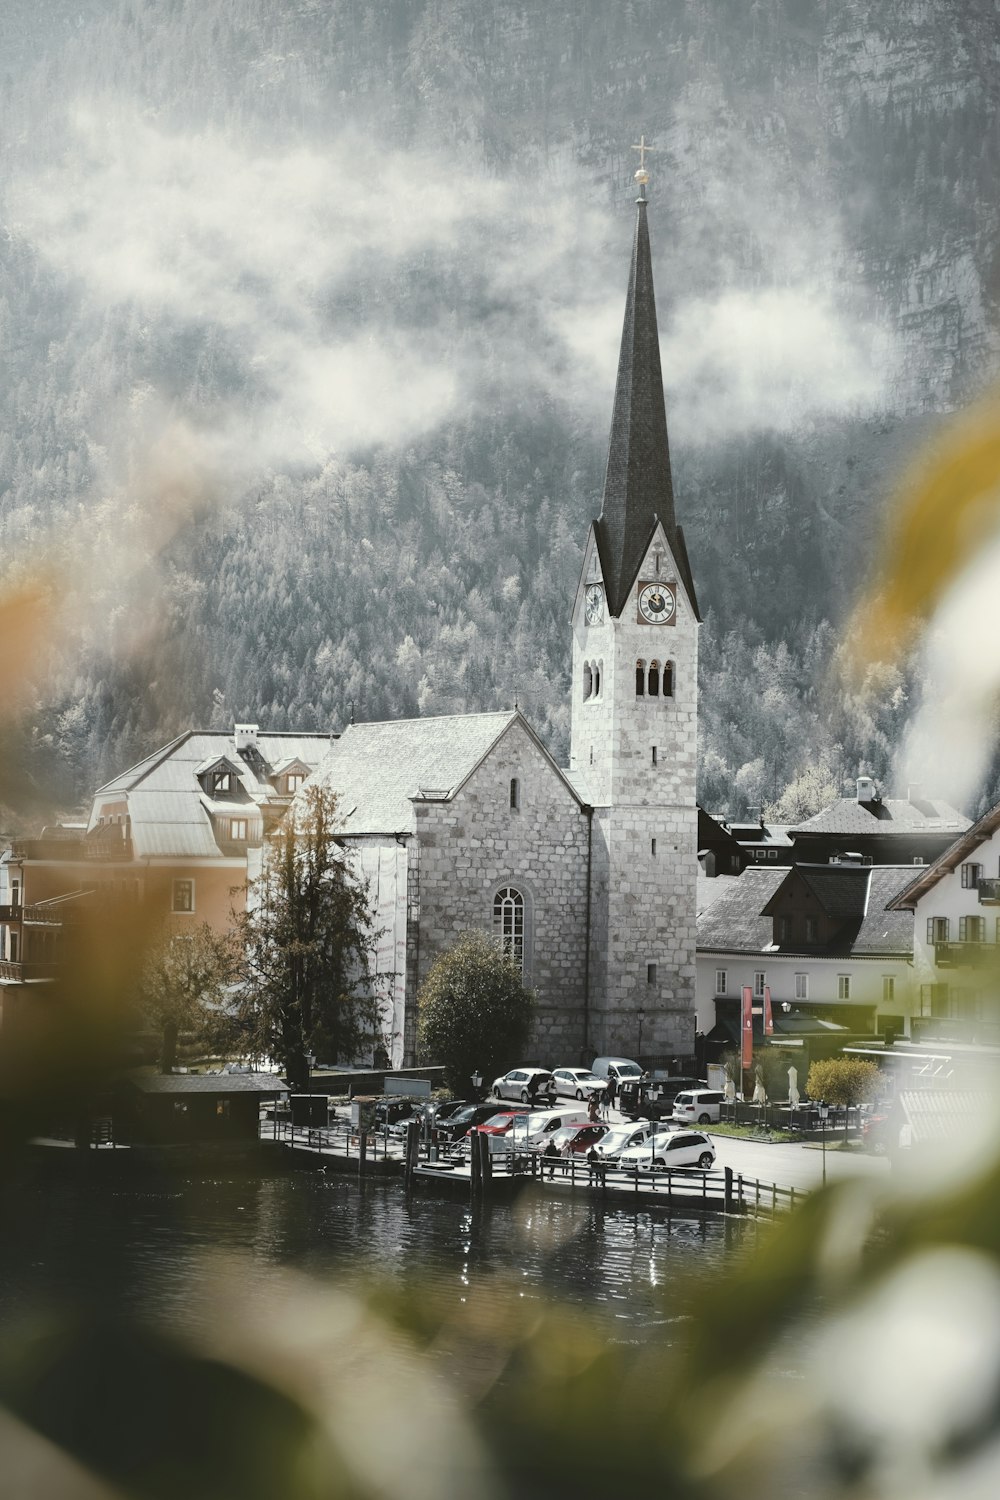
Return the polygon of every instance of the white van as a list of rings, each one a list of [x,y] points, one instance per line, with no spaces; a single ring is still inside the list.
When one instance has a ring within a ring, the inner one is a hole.
[[[592,1071],[597,1077],[606,1079],[611,1078],[617,1083],[639,1081],[643,1075],[643,1070],[635,1061],[620,1057],[599,1057],[594,1060]]]
[[[511,1144],[526,1144],[530,1150],[543,1148],[551,1134],[568,1125],[585,1124],[589,1122],[589,1111],[585,1108],[579,1108],[575,1104],[557,1108],[533,1111],[526,1116],[526,1133],[520,1127],[520,1116],[516,1131],[517,1141]]]

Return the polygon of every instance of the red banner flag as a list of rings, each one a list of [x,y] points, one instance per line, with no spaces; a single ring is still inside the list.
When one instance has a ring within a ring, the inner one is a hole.
[[[753,992],[751,986],[744,986],[742,992],[741,1060],[741,1065],[744,1070],[748,1069],[752,1066],[753,1058]]]
[[[765,1036],[769,1036],[773,1034],[773,1021],[770,990],[769,986],[765,986],[764,990],[763,1009],[763,1031]]]

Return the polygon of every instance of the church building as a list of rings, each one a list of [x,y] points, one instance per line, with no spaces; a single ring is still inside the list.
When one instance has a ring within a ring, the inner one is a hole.
[[[350,725],[311,778],[337,793],[345,838],[369,882],[380,936],[378,970],[394,979],[384,1018],[385,1042],[394,1066],[414,1060],[418,991],[433,962],[467,930],[487,930],[514,955],[538,997],[531,1057],[547,1064],[590,1062],[595,1054],[624,1054],[653,1065],[694,1051],[697,840],[696,777],[698,606],[682,530],[675,517],[647,220],[646,171],[639,168],[639,197],[601,515],[589,528],[581,577],[568,609],[573,645],[570,767],[560,768],[520,711]]]

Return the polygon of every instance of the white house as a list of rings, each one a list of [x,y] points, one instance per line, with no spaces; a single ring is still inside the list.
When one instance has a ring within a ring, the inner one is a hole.
[[[914,1036],[919,1040],[941,1039],[980,1046],[1000,1046],[1000,849],[1000,804],[996,805],[961,836],[935,862],[919,872],[890,903],[893,911],[913,914]]]
[[[704,883],[717,888],[698,915],[696,999],[698,1029],[707,1035],[719,1025],[737,1040],[739,1033],[739,1003],[743,986],[752,987],[758,1012],[762,1007],[765,987],[770,990],[776,1035],[820,1031],[837,1024],[856,1036],[900,1036],[909,1034],[913,926],[907,911],[890,905],[912,881],[913,867],[830,864],[771,868],[749,867],[739,878]]]

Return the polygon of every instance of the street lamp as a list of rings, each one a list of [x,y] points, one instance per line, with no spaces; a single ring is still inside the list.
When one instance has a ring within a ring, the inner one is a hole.
[[[641,1058],[643,1025],[645,1017],[644,1009],[640,1008],[637,1013],[638,1021],[638,1032],[637,1053]]]
[[[824,1187],[827,1181],[826,1164],[826,1124],[829,1112],[829,1106],[824,1102],[820,1100],[818,1110],[822,1128],[822,1179]]]
[[[475,1101],[478,1102],[483,1084],[483,1077],[477,1067],[471,1076],[471,1082],[474,1094]]]

